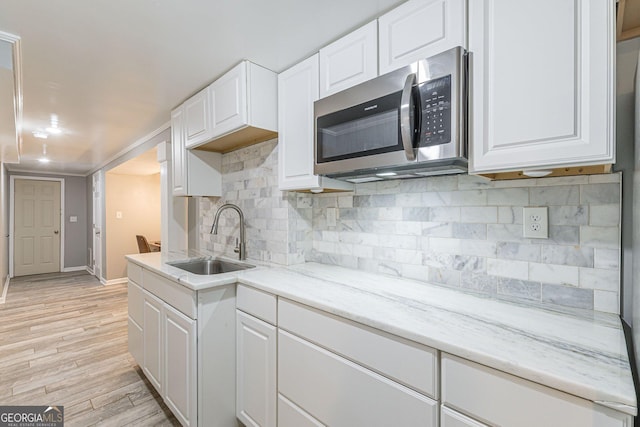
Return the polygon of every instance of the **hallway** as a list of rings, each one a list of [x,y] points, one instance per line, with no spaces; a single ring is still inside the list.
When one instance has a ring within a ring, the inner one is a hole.
[[[11,280],[5,304],[0,305],[0,405],[64,405],[65,425],[74,426],[107,425],[111,426],[132,425],[179,425],[153,388],[147,381],[127,350],[127,284],[103,286],[92,276],[85,272],[73,272],[20,277]]]

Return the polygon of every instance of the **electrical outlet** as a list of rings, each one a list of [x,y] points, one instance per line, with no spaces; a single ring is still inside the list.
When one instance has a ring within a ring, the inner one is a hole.
[[[526,238],[537,238],[548,239],[548,207],[525,207],[523,210],[523,236]]]

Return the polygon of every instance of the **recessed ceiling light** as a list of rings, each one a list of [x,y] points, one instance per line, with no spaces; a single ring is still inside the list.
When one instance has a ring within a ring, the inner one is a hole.
[[[55,127],[51,126],[46,128],[46,131],[51,134],[59,134],[63,131],[61,129],[56,126]]]
[[[49,163],[50,161],[50,159],[43,157],[44,158],[40,158],[37,160],[41,163]]]
[[[50,133],[51,134],[59,134],[63,131],[58,127],[59,122],[58,117],[56,114],[52,114],[50,120],[50,126],[46,128],[46,131]]]
[[[396,176],[398,174],[394,172],[383,172],[381,173],[377,173],[376,175],[380,177]]]
[[[37,138],[43,139],[47,139],[48,138],[48,134],[43,131],[39,130],[37,130],[32,132],[33,136]]]

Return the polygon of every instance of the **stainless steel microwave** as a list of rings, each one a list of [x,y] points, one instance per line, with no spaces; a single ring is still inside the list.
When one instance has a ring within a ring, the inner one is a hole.
[[[315,154],[314,173],[358,183],[386,179],[405,178],[466,172],[468,160],[467,127],[467,86],[468,77],[467,54],[463,48],[457,47],[314,102],[315,128]]]

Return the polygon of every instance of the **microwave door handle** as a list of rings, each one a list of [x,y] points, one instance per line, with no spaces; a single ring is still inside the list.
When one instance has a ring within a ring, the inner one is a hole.
[[[412,88],[416,81],[416,74],[413,73],[407,76],[401,98],[400,112],[401,122],[400,121],[401,138],[407,160],[412,161],[416,159],[416,155],[413,146],[413,132],[410,115],[412,107],[411,105],[412,97]]]

